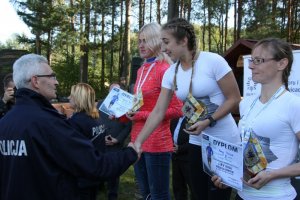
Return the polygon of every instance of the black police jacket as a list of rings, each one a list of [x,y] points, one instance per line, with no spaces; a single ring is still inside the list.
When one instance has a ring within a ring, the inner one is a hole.
[[[16,199],[29,200],[71,200],[78,199],[78,191],[76,181],[79,178],[98,179],[107,179],[118,176],[127,170],[128,167],[136,161],[137,155],[133,149],[128,147],[118,153],[102,154],[95,150],[91,142],[70,126],[65,117],[59,114],[52,106],[49,101],[39,94],[29,89],[19,89],[16,94],[16,104],[0,121],[0,200],[12,200]]]

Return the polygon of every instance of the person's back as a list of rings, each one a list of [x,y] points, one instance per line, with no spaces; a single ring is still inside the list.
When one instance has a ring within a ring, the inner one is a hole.
[[[55,88],[58,83],[53,72],[44,57],[32,54],[21,57],[14,65],[14,80],[18,89],[16,93],[16,104],[12,109],[4,118],[0,120],[0,187],[0,199],[7,199],[54,200],[69,199],[67,200],[79,199],[79,195],[77,185],[77,178],[81,177],[93,179],[108,179],[119,175],[125,171],[130,165],[136,161],[137,156],[132,148],[128,148],[121,152],[113,154],[100,154],[96,151],[91,142],[85,139],[84,136],[71,127],[63,115],[60,115],[50,103],[49,99],[56,97]]]

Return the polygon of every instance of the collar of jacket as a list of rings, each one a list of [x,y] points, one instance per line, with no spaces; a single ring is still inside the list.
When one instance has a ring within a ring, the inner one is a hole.
[[[26,88],[21,88],[19,89],[18,89],[15,95],[16,99],[16,105],[21,104],[37,104],[40,106],[48,108],[52,110],[56,110],[46,98],[40,94],[30,89]]]

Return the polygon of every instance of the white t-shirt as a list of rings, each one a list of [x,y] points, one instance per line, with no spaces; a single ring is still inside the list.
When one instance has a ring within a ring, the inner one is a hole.
[[[253,108],[249,111],[251,105],[257,97],[244,98],[240,104],[240,109],[241,119],[239,123],[239,128],[241,132],[244,123],[244,127],[251,127],[256,135],[259,136],[262,148],[268,162],[266,171],[270,171],[288,166],[295,162],[298,149],[298,140],[295,134],[300,131],[300,98],[289,92],[285,92],[284,94],[275,99],[266,107],[267,103],[263,104],[258,100],[256,102]],[[290,182],[290,178],[282,178],[271,181],[260,189],[258,190],[244,185],[243,190],[238,193],[245,200],[251,199],[260,200],[291,200],[296,197],[296,193]],[[249,113],[248,117],[244,117]]]
[[[205,97],[209,97],[211,102],[220,106],[225,100],[225,98],[217,82],[219,80],[232,70],[224,58],[217,54],[208,52],[201,52],[198,58],[195,63],[194,69],[194,73],[192,81],[192,95],[196,98]],[[218,120],[216,125],[213,127],[207,127],[203,132],[210,135],[220,138],[227,141],[235,143],[240,141],[237,127],[235,122],[231,114],[229,114],[222,118]],[[183,70],[180,63],[178,70],[176,78],[178,90],[176,92],[176,96],[183,101],[185,101],[188,95],[192,69]],[[169,89],[172,89],[176,65],[175,63],[165,72],[162,83],[162,87]],[[197,136],[195,135],[190,135],[189,143],[197,145],[201,145],[201,134]]]

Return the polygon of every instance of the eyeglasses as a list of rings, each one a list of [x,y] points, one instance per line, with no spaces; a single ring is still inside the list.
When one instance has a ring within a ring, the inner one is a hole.
[[[56,74],[54,73],[47,75],[34,75],[37,77],[46,77],[56,80]]]
[[[271,58],[267,59],[263,58],[253,58],[249,59],[249,62],[255,64],[253,65],[258,65],[262,63],[269,62],[267,61],[275,60],[275,58]]]

